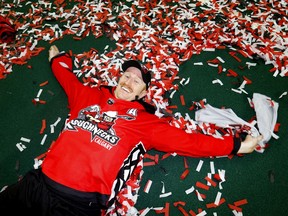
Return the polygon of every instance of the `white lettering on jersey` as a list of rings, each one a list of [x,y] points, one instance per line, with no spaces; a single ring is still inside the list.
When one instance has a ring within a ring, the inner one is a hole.
[[[136,115],[137,117],[137,109],[133,108],[131,110],[130,108],[127,112],[127,114],[128,114],[135,117]]]

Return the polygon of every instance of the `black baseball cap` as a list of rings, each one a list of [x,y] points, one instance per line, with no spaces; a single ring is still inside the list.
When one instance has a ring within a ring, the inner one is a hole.
[[[147,90],[150,84],[151,80],[151,75],[150,71],[148,71],[145,67],[141,65],[141,63],[135,60],[127,60],[129,61],[125,61],[122,65],[122,69],[124,72],[130,67],[134,67],[140,70],[141,72],[142,78],[144,82],[146,85],[146,90]]]

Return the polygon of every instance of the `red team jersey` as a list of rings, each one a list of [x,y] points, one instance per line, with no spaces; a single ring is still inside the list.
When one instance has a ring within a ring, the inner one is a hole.
[[[233,136],[224,136],[223,139],[217,139],[213,137],[197,133],[188,134],[184,130],[173,127],[167,121],[147,112],[143,106],[139,101],[126,101],[115,98],[113,92],[115,88],[95,87],[84,86],[72,72],[72,59],[67,53],[54,58],[51,63],[53,73],[67,94],[70,112],[69,118],[63,130],[54,144],[50,148],[42,165],[42,169],[44,174],[56,182],[74,189],[85,192],[97,192],[101,194],[109,196],[117,193],[129,178],[133,170],[143,155],[148,151],[152,149],[165,152],[176,153],[183,156],[199,157],[218,156],[229,155],[232,151],[234,147]]]

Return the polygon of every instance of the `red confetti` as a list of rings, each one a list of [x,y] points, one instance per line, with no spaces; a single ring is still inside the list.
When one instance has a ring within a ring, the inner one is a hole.
[[[245,76],[243,76],[243,77],[246,82],[246,84],[251,84],[253,82]]]
[[[185,216],[189,216],[188,212],[181,206],[179,206],[177,207],[180,212]]]
[[[220,200],[218,205],[217,205],[214,203],[207,203],[206,206],[208,208],[215,208],[226,202],[225,198],[222,197]]]
[[[280,123],[276,123],[273,131],[275,132],[279,132]]]
[[[186,157],[183,158],[184,162],[184,168],[187,169],[189,168],[188,164],[187,159]]]
[[[40,88],[41,87],[46,85],[50,82],[48,81],[46,81],[39,84]]]
[[[240,58],[236,56],[236,52],[231,52],[233,51],[229,52],[229,54],[239,62],[241,62],[241,59]]]
[[[242,212],[242,208],[240,208],[234,205],[230,204],[228,204],[228,207],[233,210],[236,210],[238,212]]]
[[[202,183],[198,181],[196,182],[196,186],[205,190],[209,190],[209,186]]]
[[[234,203],[235,206],[239,206],[244,205],[248,203],[247,199],[243,199],[235,202]]]
[[[180,179],[183,180],[186,178],[190,171],[188,170],[190,169],[185,169],[183,173],[181,174]]]
[[[214,187],[218,186],[217,185],[217,183],[207,176],[206,175],[205,180],[206,180]]]
[[[185,106],[185,102],[184,95],[180,95],[180,97],[181,105]]]
[[[144,161],[143,166],[153,166],[157,164],[153,161],[149,162],[145,162]]]
[[[179,205],[185,206],[186,204],[186,202],[182,201],[176,201],[178,202],[174,202],[173,204],[175,207]]]
[[[170,207],[170,203],[166,202],[165,204],[165,208],[164,208],[160,210],[156,210],[154,211],[158,214],[164,213],[164,216],[169,216]]]
[[[237,77],[238,75],[234,70],[230,69],[228,69],[227,72],[228,72],[227,76],[230,76]]]
[[[42,126],[40,130],[40,134],[43,134],[45,129],[46,129],[46,120],[44,119],[42,119]]]

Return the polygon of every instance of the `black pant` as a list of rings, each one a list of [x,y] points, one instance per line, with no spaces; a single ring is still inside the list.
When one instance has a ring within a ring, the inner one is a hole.
[[[42,216],[101,216],[101,209],[108,197],[94,193],[73,193],[71,194],[69,190],[62,190],[62,186],[58,187],[55,187],[56,183],[50,180],[42,173],[41,169],[33,170],[27,173],[19,182],[7,187],[4,191],[0,193],[0,215],[4,216],[6,211],[6,215],[19,215]]]

